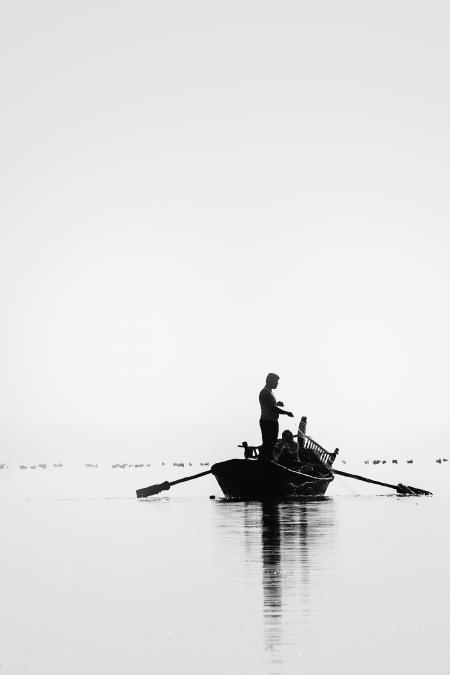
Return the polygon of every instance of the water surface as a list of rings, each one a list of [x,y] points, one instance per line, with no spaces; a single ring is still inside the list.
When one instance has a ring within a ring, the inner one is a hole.
[[[337,481],[326,500],[298,503],[228,502],[207,497],[221,494],[212,477],[184,484],[150,500],[136,501],[133,490],[161,479],[157,472],[68,469],[27,472],[12,468],[1,472],[2,600],[0,614],[1,672],[16,675],[195,673],[258,673],[268,675],[283,673],[374,673],[445,674],[450,658],[448,643],[450,586],[449,577],[447,466],[397,467],[403,481],[436,491],[434,498],[380,496],[368,485]],[[398,478],[392,475],[371,470],[370,475],[387,480]],[[178,468],[177,477],[190,471]]]

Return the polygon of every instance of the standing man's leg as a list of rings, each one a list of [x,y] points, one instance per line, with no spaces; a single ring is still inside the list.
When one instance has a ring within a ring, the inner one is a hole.
[[[273,457],[273,452],[278,436],[279,425],[277,421],[264,420],[260,420],[260,424],[262,437],[262,445],[259,457],[262,459],[271,460]]]

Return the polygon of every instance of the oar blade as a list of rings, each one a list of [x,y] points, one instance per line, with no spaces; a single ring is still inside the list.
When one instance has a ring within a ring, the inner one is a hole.
[[[415,496],[419,496],[423,495],[428,496],[432,496],[433,493],[429,491],[414,487],[405,485],[399,483],[396,488],[398,494]]]
[[[161,491],[170,489],[170,482],[166,481],[160,484],[157,484],[140,489],[136,490],[136,494],[137,498],[145,498],[154,495],[159,494]]]

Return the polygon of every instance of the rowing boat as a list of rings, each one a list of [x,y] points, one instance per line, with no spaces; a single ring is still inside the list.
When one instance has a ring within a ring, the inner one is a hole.
[[[323,497],[335,474],[345,477],[393,489],[400,495],[432,495],[429,491],[401,484],[395,485],[331,468],[339,451],[331,453],[305,434],[306,418],[302,418],[298,430],[299,461],[290,466],[285,466],[276,461],[256,458],[258,447],[242,443],[239,447],[244,447],[244,459],[232,459],[213,464],[211,469],[189,476],[172,481],[167,481],[136,490],[136,497],[141,498],[150,497],[181,483],[199,478],[210,474],[214,475],[226,498],[231,499],[252,500]]]
[[[211,472],[215,477],[226,498],[231,499],[274,499],[312,497],[319,497],[324,495],[330,482],[334,479],[333,473],[324,469],[323,472],[312,471],[310,466],[302,470],[293,470],[273,461],[264,461],[245,459],[232,459],[227,461],[214,464],[211,468]]]
[[[299,432],[300,448],[300,462],[293,468],[285,466],[275,461],[269,461],[251,457],[248,445],[244,443],[241,447],[245,448],[245,458],[228,460],[212,465],[211,472],[215,477],[226,498],[233,499],[274,499],[320,497],[324,496],[329,484],[334,478],[334,474],[331,468],[337,453],[330,453],[310,438]]]

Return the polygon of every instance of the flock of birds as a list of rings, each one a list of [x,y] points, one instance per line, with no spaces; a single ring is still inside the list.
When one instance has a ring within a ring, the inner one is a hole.
[[[151,466],[151,463],[135,463],[116,463],[111,465],[111,468],[116,469],[133,469],[147,468]],[[60,463],[48,464],[44,463],[28,465],[20,464],[19,469],[24,470],[29,469],[33,470],[40,469],[46,469],[47,467],[58,468],[62,468],[64,464]],[[388,460],[372,459],[374,460],[365,459],[363,464],[372,464],[374,465],[391,463],[397,465],[400,461],[396,459]],[[172,467],[191,467],[197,465],[190,462],[172,462]],[[435,459],[436,463],[441,464],[449,461],[446,457],[445,457]],[[98,468],[99,464],[86,463],[83,468]],[[0,463],[0,470],[9,468],[6,463]],[[199,465],[203,467],[211,464],[208,462],[200,462]],[[161,460],[161,466],[168,466],[171,464]],[[406,464],[411,464],[415,461],[412,459],[407,459]],[[346,460],[341,460],[341,464],[346,464]]]
[[[124,463],[122,464],[119,463],[111,465],[111,468],[118,468],[122,469],[129,468],[139,468],[150,467],[152,463],[144,464],[132,464]],[[173,462],[172,465],[174,467],[183,467],[187,466],[191,467],[195,465],[190,462]],[[209,466],[209,462],[200,462],[199,465],[202,466]],[[85,464],[85,467],[90,467],[97,468],[98,465]],[[165,466],[166,462],[162,461],[160,466]]]
[[[36,468],[45,469],[49,466],[51,466],[54,468],[60,468],[64,467],[62,463],[55,463],[51,465],[44,463],[39,463],[41,464],[33,465],[22,465],[24,464],[19,465],[20,470],[21,469],[38,469]],[[9,468],[9,467],[6,463],[2,463],[1,465],[0,463],[0,470]]]
[[[43,463],[38,464],[28,465],[20,464],[19,469],[23,470],[30,469],[34,470],[38,469],[55,468],[62,468],[64,464],[60,463],[49,464]],[[151,467],[150,463],[145,464],[141,463],[136,464],[130,463],[116,463],[111,465],[111,468],[115,469],[140,468]],[[195,465],[191,462],[173,462],[171,466],[184,468],[186,466],[191,467]],[[88,463],[84,464],[84,468],[98,468],[99,464]],[[9,468],[9,466],[5,463],[0,463],[0,470]],[[209,466],[210,462],[200,462],[199,466]],[[170,465],[162,460],[161,465],[163,466]]]
[[[374,460],[364,460],[365,465],[366,464],[370,464],[371,463],[375,465],[388,463],[388,460],[382,460],[376,459]],[[446,462],[449,460],[446,458],[439,458],[434,460],[436,461],[434,462],[441,464],[442,462]],[[413,459],[409,459],[405,461],[407,464],[411,464],[415,461]],[[392,459],[391,462],[393,464],[397,464],[399,463],[397,459]]]

